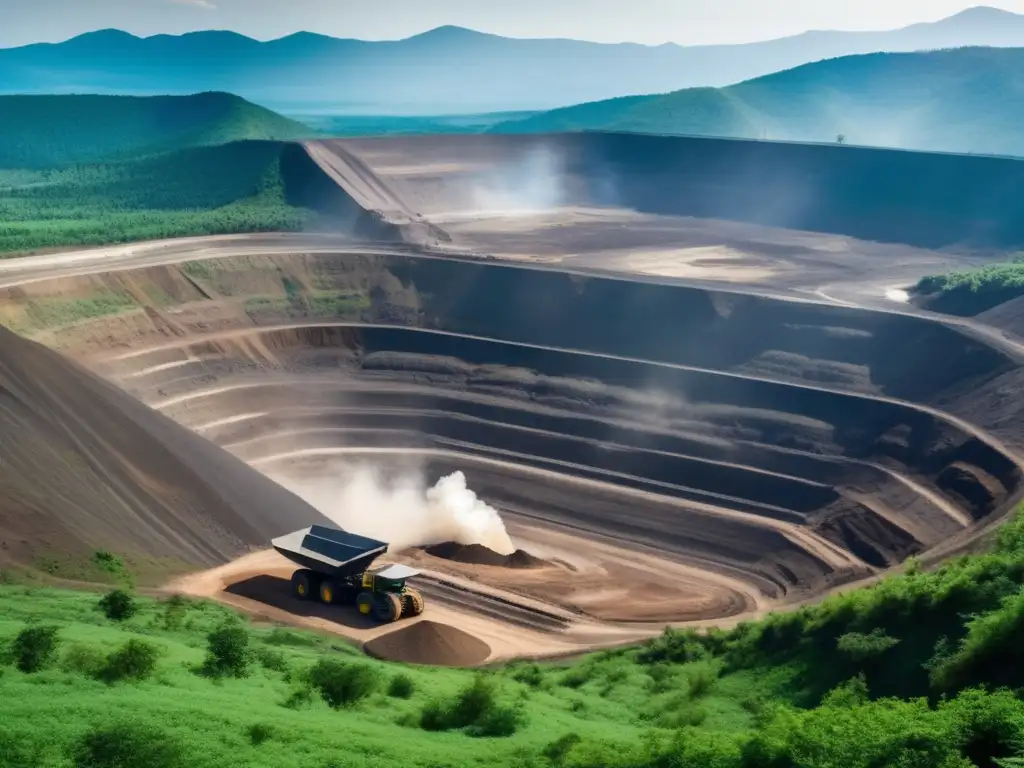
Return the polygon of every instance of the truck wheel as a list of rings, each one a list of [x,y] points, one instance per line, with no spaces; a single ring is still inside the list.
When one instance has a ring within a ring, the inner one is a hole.
[[[417,590],[407,587],[402,596],[402,618],[419,616],[423,612],[425,605],[423,597]]]
[[[319,586],[319,597],[321,602],[328,605],[338,602],[339,591],[335,582],[331,579],[324,579]]]
[[[376,619],[383,623],[390,623],[398,620],[402,613],[402,603],[401,599],[398,595],[391,593],[384,593],[376,596],[373,606],[373,612]]]
[[[372,593],[368,592],[362,592],[357,595],[356,603],[360,614],[365,615],[371,614],[374,604],[374,597]]]
[[[303,600],[308,599],[315,594],[316,584],[315,574],[311,571],[307,569],[302,569],[293,573],[291,578],[292,590],[295,596]]]

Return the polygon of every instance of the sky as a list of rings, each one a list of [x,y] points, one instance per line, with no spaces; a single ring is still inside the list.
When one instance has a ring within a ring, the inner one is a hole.
[[[177,34],[200,29],[230,29],[258,39],[271,39],[304,30],[335,36],[373,40],[402,38],[449,23],[513,37],[568,37],[606,42],[705,44],[746,42],[783,36],[813,29],[883,30],[946,17],[972,4],[963,0],[858,0],[854,3],[823,0],[514,0],[233,0],[0,0],[0,47],[59,41],[86,31],[115,27],[143,36],[161,33]],[[997,0],[983,4],[1024,13],[1024,0]]]

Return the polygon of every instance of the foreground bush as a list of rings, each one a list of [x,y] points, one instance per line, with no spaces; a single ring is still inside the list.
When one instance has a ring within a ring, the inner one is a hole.
[[[32,673],[40,671],[51,664],[55,659],[59,643],[58,634],[59,629],[54,626],[34,626],[23,629],[17,636],[14,641],[11,649],[15,665],[19,670],[25,673]]]
[[[365,664],[349,663],[328,659],[321,659],[308,671],[308,681],[313,688],[318,691],[328,705],[335,709],[351,706],[368,697],[377,690],[380,680],[377,670]]]
[[[520,710],[498,703],[494,683],[481,675],[459,693],[452,702],[432,701],[424,707],[420,719],[420,726],[427,731],[443,731],[463,729],[471,736],[490,737],[505,737],[513,735],[523,723],[523,716]]]
[[[211,677],[228,677],[241,678],[247,676],[250,662],[249,643],[249,635],[244,626],[234,622],[229,622],[209,633],[207,638],[208,644],[207,655],[202,668],[203,673]]]
[[[114,621],[124,621],[136,615],[138,607],[132,596],[126,591],[122,589],[116,589],[106,594],[99,602],[99,607],[107,618]]]
[[[159,729],[143,724],[121,723],[96,727],[82,736],[73,748],[73,760],[76,768],[186,768],[183,749],[179,742]]]
[[[141,640],[131,639],[108,657],[99,675],[100,678],[109,683],[127,680],[138,681],[144,680],[151,676],[155,668],[159,653],[158,649],[152,644]]]

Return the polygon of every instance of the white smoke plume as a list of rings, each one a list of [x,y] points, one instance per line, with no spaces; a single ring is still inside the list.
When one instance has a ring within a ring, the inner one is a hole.
[[[508,214],[537,213],[551,211],[565,204],[566,194],[563,181],[564,171],[561,158],[552,150],[542,145],[532,148],[514,162],[500,167],[475,179],[472,190],[472,207],[478,211]]]
[[[361,465],[350,468],[339,477],[297,481],[283,478],[279,481],[343,529],[389,543],[389,552],[395,552],[415,546],[430,546],[451,541],[464,545],[479,544],[501,554],[511,554],[515,549],[498,512],[483,501],[467,486],[465,476],[460,470],[442,478],[433,487],[427,488],[421,476],[406,474],[387,481],[371,466]]]

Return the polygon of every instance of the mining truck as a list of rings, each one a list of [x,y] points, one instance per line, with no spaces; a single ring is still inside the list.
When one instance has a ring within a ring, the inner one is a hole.
[[[371,570],[372,562],[387,551],[387,543],[328,527],[314,525],[275,539],[271,543],[275,550],[301,567],[291,577],[292,592],[302,600],[314,599],[329,605],[355,605],[361,614],[371,616],[384,624],[419,615],[425,609],[422,594],[407,584],[407,580],[421,572],[407,566],[395,564]]]

